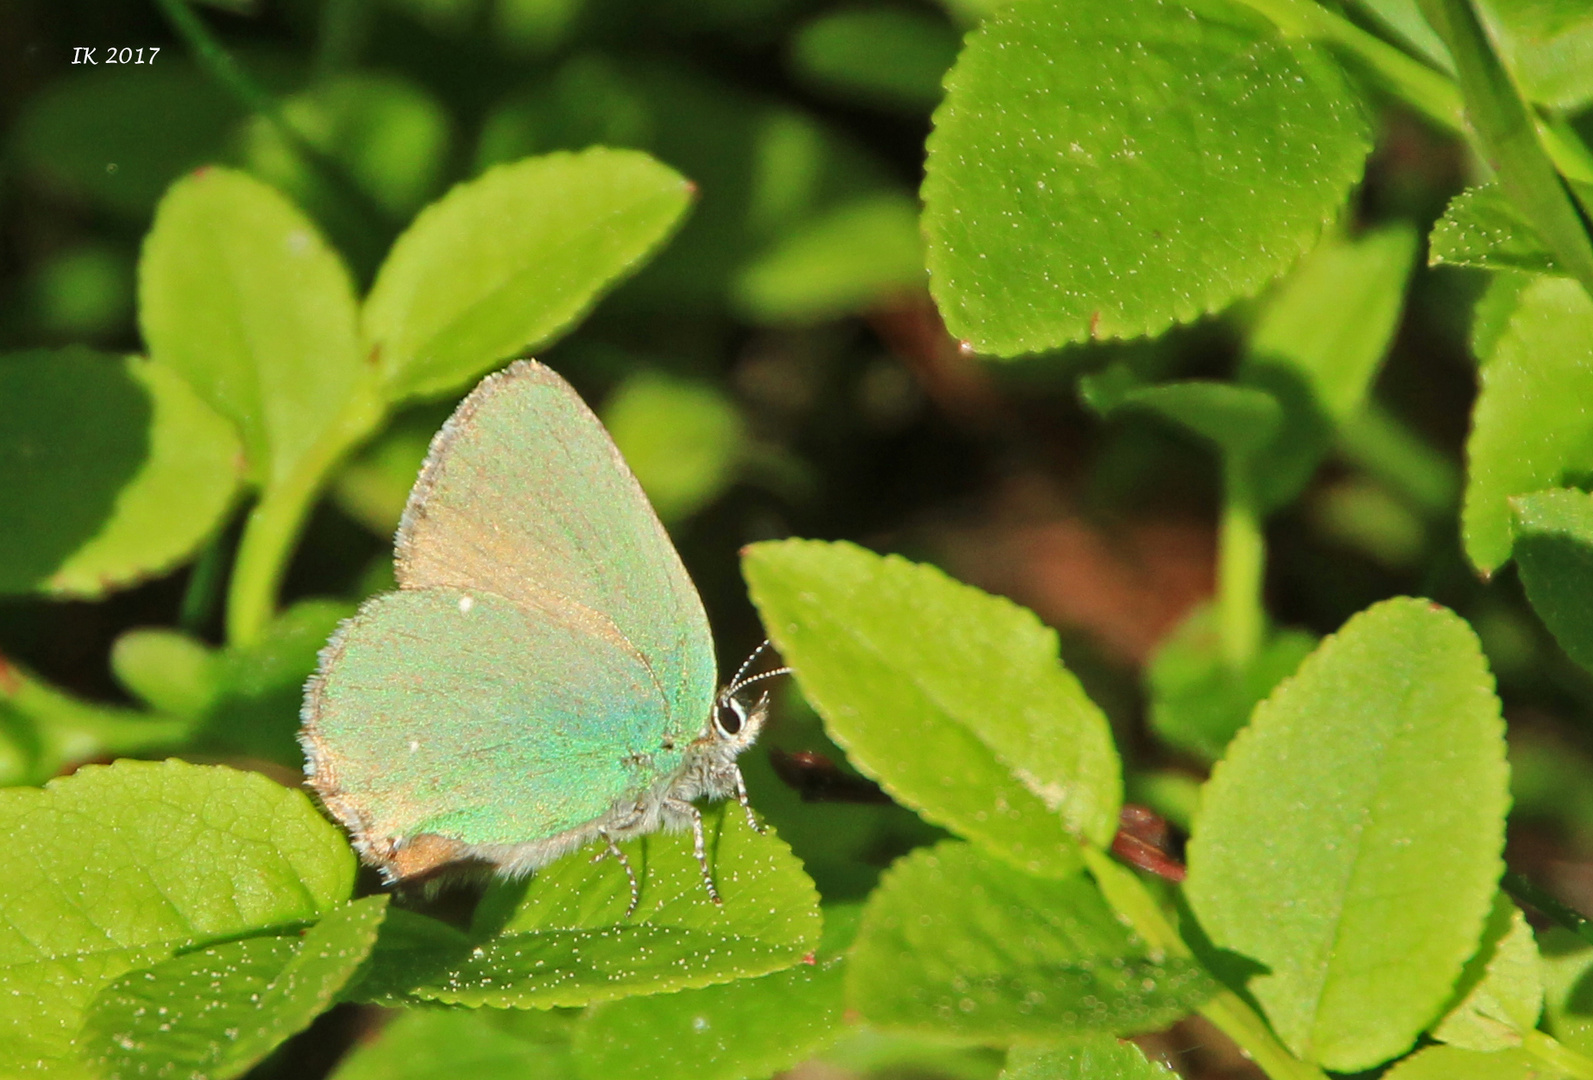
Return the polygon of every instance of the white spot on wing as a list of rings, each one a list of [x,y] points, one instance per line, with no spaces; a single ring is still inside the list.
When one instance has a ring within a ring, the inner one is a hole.
[[[417,751],[419,747],[419,744],[417,740],[411,740],[408,745],[409,752],[413,753]]]
[[[458,607],[461,614],[468,614],[474,605],[474,599],[470,596],[466,595],[461,597],[458,602]]]

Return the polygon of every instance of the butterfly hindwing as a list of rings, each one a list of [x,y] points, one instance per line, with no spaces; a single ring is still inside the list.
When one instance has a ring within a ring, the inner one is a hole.
[[[678,767],[684,742],[671,736],[662,701],[641,658],[620,640],[586,625],[582,613],[523,606],[499,597],[448,589],[420,589],[387,594],[370,601],[330,645],[307,698],[305,740],[311,761],[311,782],[334,812],[373,850],[427,833],[469,845],[520,843],[544,838],[591,821],[607,812],[616,800],[651,786],[658,774]]]

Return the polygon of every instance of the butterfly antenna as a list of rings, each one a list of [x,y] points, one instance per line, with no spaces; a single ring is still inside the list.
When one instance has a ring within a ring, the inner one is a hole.
[[[793,668],[783,666],[767,672],[734,681],[726,692],[728,695],[732,695],[753,684],[761,681],[793,673]]]
[[[730,688],[728,692],[733,693],[742,683],[743,678],[761,655],[770,647],[771,642],[766,638],[749,656],[735,673],[729,684]]]

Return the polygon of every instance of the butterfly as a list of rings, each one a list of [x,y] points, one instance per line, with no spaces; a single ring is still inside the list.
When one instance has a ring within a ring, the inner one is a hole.
[[[455,864],[488,864],[505,876],[522,876],[596,840],[629,878],[634,912],[639,882],[617,843],[656,831],[690,829],[708,895],[719,904],[696,800],[735,797],[757,829],[736,758],[754,743],[767,719],[768,695],[748,701],[747,688],[788,668],[747,676],[758,652],[720,689],[707,615],[677,552],[609,434],[568,383],[539,362],[519,361],[480,382],[435,436],[398,528],[395,549],[397,590],[371,599],[332,635],[306,688],[301,735],[308,785],[350,834],[357,853],[391,884],[423,879]]]

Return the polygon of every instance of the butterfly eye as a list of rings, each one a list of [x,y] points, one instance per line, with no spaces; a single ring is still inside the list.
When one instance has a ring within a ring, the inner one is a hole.
[[[736,698],[727,698],[717,708],[715,714],[716,725],[722,735],[728,738],[733,738],[742,730],[746,722],[745,706]]]

